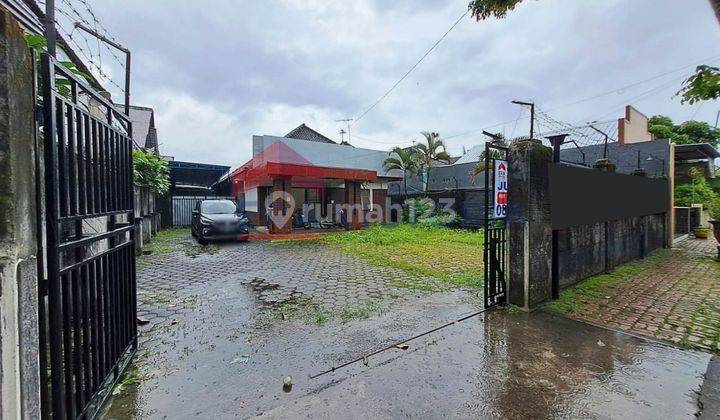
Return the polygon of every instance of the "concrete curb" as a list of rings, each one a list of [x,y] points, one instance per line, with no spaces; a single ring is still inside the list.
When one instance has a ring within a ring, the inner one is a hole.
[[[710,360],[702,387],[699,399],[700,412],[699,419],[701,420],[720,419],[720,357],[714,355]]]

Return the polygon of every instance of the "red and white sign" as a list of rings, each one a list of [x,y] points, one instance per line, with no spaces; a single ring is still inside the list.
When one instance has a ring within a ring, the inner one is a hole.
[[[503,160],[495,160],[494,171],[494,199],[493,218],[505,218],[506,216],[508,200],[507,179],[507,161]]]

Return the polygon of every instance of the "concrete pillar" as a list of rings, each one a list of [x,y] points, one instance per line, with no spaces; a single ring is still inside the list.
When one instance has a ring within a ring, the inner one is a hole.
[[[289,202],[281,197],[277,197],[272,202],[273,208],[271,213],[275,216],[270,218],[270,233],[277,234],[288,234],[292,232],[292,222],[291,217],[294,209],[289,207]],[[278,178],[273,180],[273,185],[270,194],[274,194],[278,192],[284,192],[283,196],[287,197],[288,195],[292,198],[292,191],[291,187],[292,183],[292,178]]]
[[[552,159],[552,149],[536,141],[531,140],[515,143],[510,147],[508,158],[509,163],[508,186],[509,209],[507,219],[509,245],[508,302],[531,311],[542,303],[551,299],[552,293],[551,265],[552,259],[552,237],[548,172]]]
[[[37,232],[35,188],[36,158],[34,112],[35,103],[32,72],[33,60],[17,22],[7,10],[0,6],[0,365],[0,419],[39,418],[39,390],[38,287],[36,254],[37,250],[36,236]]]
[[[362,221],[364,218],[364,214],[361,202],[361,182],[345,180],[344,201],[346,206],[348,226],[349,230],[359,230],[362,226]]]

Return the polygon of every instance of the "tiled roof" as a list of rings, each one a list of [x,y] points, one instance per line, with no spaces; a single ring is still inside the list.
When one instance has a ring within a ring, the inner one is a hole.
[[[337,144],[337,143],[328,138],[307,126],[303,123],[288,133],[283,137],[287,138],[291,138],[323,143]]]
[[[154,124],[154,112],[153,108],[131,105],[130,108],[130,116],[129,116],[133,126],[133,137],[137,143],[149,149],[153,149],[158,146],[157,135]],[[124,112],[124,105],[120,104],[115,104],[117,109],[121,112]]]

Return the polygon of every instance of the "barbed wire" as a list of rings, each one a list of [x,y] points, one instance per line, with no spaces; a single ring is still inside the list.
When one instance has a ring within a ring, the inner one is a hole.
[[[90,15],[92,22],[91,22],[80,13],[72,3],[71,0],[59,0],[69,7],[79,22],[93,28],[97,32],[114,42],[119,43],[116,38],[112,35],[97,17],[94,11],[85,0],[73,0],[78,1],[83,4],[88,15]],[[98,45],[99,55],[101,55],[100,45],[116,60],[118,64],[124,68],[125,64],[122,60],[110,46],[101,42],[96,38]],[[76,28],[73,24],[73,32]],[[102,64],[101,59],[100,62]]]
[[[109,52],[119,67],[124,71],[125,63],[110,46],[93,36],[94,42],[88,38],[89,36],[79,30],[74,24],[78,22],[90,27],[112,41],[117,42],[116,38],[111,34],[99,19],[87,0],[60,0],[60,4],[56,4],[55,9],[57,13],[55,22],[58,30],[67,40],[71,48],[79,54],[93,75],[117,89],[122,94],[126,93],[124,87],[117,83],[103,68],[103,50]],[[40,6],[45,6],[45,0],[36,0]],[[72,29],[68,30],[66,25],[70,25]],[[97,45],[94,48],[91,44]],[[80,9],[84,9],[83,13]]]
[[[535,137],[542,140],[545,144],[550,145],[550,141],[544,137],[560,134],[569,134],[561,149],[561,161],[572,164],[590,167],[601,159],[606,159],[610,163],[616,165],[618,172],[628,173],[643,170],[647,176],[657,177],[666,176],[667,170],[666,166],[669,162],[669,156],[660,155],[643,149],[638,144],[630,143],[621,143],[617,140],[618,124],[617,120],[597,121],[576,125],[556,119],[545,112],[536,108],[536,124],[539,130]]]

